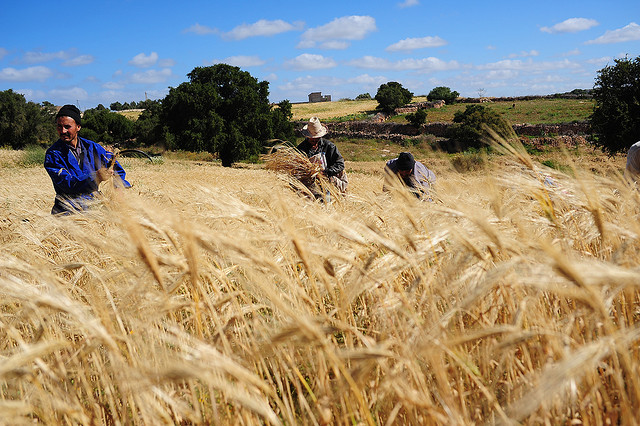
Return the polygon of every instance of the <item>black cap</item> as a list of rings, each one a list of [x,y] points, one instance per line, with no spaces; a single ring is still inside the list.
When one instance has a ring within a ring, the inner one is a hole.
[[[415,164],[415,160],[412,154],[408,152],[401,152],[398,157],[397,159],[397,163],[396,163],[399,170],[403,170],[404,171],[409,170],[413,170]]]
[[[76,106],[71,104],[67,104],[62,107],[61,108],[56,115],[56,118],[66,116],[71,118],[75,121],[77,125],[81,125],[81,115],[80,111]]]

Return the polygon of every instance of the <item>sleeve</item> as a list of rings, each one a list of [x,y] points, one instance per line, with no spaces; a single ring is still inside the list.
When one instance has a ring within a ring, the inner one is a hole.
[[[97,169],[102,167],[106,167],[113,156],[113,153],[109,152],[101,145],[97,143],[93,143],[93,148],[95,151],[95,155],[98,157],[99,161],[94,165]],[[131,185],[126,179],[126,173],[125,171],[118,161],[116,161],[113,169],[116,174],[120,177],[123,183],[124,187],[131,187]]]
[[[327,161],[327,165],[326,174],[329,176],[334,176],[339,174],[344,171],[345,165],[344,160],[342,156],[339,152],[337,148],[333,143],[330,143],[326,152]]]
[[[420,185],[426,188],[430,188],[429,187],[436,182],[436,177],[434,173],[421,163],[416,162],[414,174],[415,178]]]
[[[81,193],[89,193],[96,190],[97,186],[92,175],[82,172],[74,174],[70,172],[70,166],[59,151],[48,151],[45,156],[44,167],[52,180],[56,193],[70,194]]]
[[[123,185],[127,188],[132,186],[126,179],[126,173],[124,169],[116,159],[113,169],[116,174],[121,178]],[[101,145],[97,144],[96,145],[102,152],[101,157],[103,160],[103,164],[106,166],[109,162],[113,156],[113,153],[106,151]]]
[[[301,143],[297,145],[296,149],[299,151],[305,153],[308,157],[308,152],[306,149],[306,139],[301,142]]]

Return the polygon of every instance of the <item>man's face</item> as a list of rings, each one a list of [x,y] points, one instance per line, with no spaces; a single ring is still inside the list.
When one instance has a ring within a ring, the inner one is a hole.
[[[309,144],[314,148],[318,145],[318,142],[320,138],[313,138],[309,137],[308,140]]]
[[[77,134],[81,127],[70,117],[65,116],[57,117],[57,131],[61,140],[75,147],[77,140]]]
[[[409,176],[412,172],[412,170],[410,169],[408,170],[398,170],[398,174],[403,178],[405,178]]]

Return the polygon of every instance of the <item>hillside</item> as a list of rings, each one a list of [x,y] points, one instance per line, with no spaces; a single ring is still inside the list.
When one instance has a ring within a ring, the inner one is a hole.
[[[544,98],[531,100],[511,102],[488,102],[482,104],[500,113],[512,123],[547,124],[563,123],[586,120],[593,111],[593,101],[588,99],[551,99]],[[308,120],[312,116],[316,116],[322,120],[329,121],[339,121],[370,118],[374,115],[377,101],[373,100],[365,101],[345,101],[293,104],[292,109],[294,121]],[[456,112],[464,110],[470,103],[458,103],[460,104],[446,105],[441,108],[428,110],[427,117],[427,122],[451,122]],[[391,118],[391,121],[406,123],[403,115]],[[426,97],[415,97],[412,102],[424,102]]]

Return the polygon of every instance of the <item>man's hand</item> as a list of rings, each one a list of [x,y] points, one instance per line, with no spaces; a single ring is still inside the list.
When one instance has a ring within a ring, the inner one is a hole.
[[[96,172],[96,180],[98,184],[99,184],[104,181],[108,180],[115,175],[115,173],[113,169],[104,167],[99,169]]]

